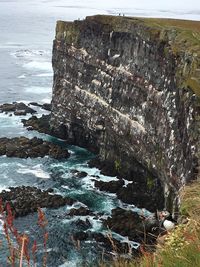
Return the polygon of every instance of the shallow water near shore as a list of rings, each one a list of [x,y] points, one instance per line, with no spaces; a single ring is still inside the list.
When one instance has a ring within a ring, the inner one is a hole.
[[[102,256],[102,250],[97,243],[90,241],[81,242],[81,249],[77,248],[72,239],[73,234],[80,230],[76,223],[80,216],[70,217],[67,214],[70,208],[77,207],[87,207],[96,214],[103,213],[99,218],[95,216],[83,216],[83,220],[88,219],[91,225],[88,230],[98,232],[105,232],[100,219],[102,215],[105,219],[114,207],[121,207],[140,212],[134,205],[126,205],[117,199],[116,194],[108,194],[98,191],[94,186],[94,179],[105,181],[115,180],[117,178],[101,175],[98,169],[88,167],[87,162],[95,156],[83,148],[66,145],[64,141],[55,138],[47,135],[28,131],[22,126],[21,119],[30,116],[17,116],[0,113],[0,137],[8,137],[25,136],[30,138],[36,136],[62,145],[67,147],[71,154],[70,159],[59,161],[48,157],[32,159],[24,159],[0,157],[0,191],[6,190],[11,186],[34,186],[44,189],[53,188],[55,193],[71,197],[79,201],[71,207],[65,206],[58,209],[44,209],[48,222],[49,239],[48,244],[48,267],[62,266],[66,267],[81,266],[84,262],[96,267],[97,262]],[[121,1],[117,4],[113,1],[102,1],[98,3],[94,1],[64,1],[20,0],[6,1],[0,0],[0,30],[1,34],[0,43],[0,103],[19,101],[26,103],[34,101],[41,103],[50,103],[53,73],[51,65],[51,54],[56,20],[60,19],[67,20],[72,20],[99,13],[104,14],[113,14],[124,13],[129,16],[153,16],[159,16],[195,19],[200,19],[200,10],[173,10],[167,9],[161,10],[137,6],[132,8],[132,1],[128,1],[124,8],[125,1]],[[37,214],[31,214],[27,216],[16,219],[15,223],[18,230],[27,232],[32,240],[39,240],[38,262],[40,267],[43,253],[41,235],[38,231],[37,220]],[[5,242],[0,249],[0,266],[9,266],[6,259],[7,249]],[[72,170],[84,171],[88,175],[81,179],[74,177]],[[41,109],[33,107],[38,111],[37,117],[49,113]],[[3,230],[0,222],[0,240],[3,240]],[[126,238],[115,234],[116,238],[122,241]],[[132,243],[137,248],[137,244]]]

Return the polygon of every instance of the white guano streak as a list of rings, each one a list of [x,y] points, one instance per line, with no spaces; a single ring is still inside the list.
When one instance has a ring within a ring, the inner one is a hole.
[[[120,116],[118,117],[121,117],[128,121],[131,125],[131,126],[135,128],[141,132],[145,133],[146,131],[144,127],[136,121],[130,119],[128,115],[122,113],[117,110],[109,105],[108,103],[94,94],[91,93],[77,86],[75,86],[75,90],[87,95],[89,97],[100,103],[104,106],[112,110],[114,114],[115,113],[116,113]]]

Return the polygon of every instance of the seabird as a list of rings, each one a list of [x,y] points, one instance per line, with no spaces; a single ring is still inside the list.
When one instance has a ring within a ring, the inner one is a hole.
[[[170,231],[175,228],[175,220],[173,220],[173,219],[168,211],[162,211],[158,213],[158,216],[159,220],[162,224],[164,228],[168,231]]]

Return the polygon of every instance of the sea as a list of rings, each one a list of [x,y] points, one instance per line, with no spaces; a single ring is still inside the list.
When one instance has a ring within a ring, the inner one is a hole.
[[[52,45],[55,34],[56,20],[63,20],[72,21],[76,19],[82,19],[89,15],[102,14],[149,17],[161,17],[200,20],[200,3],[194,0],[188,1],[167,1],[161,5],[161,1],[151,1],[143,0],[139,1],[127,0],[112,1],[75,0],[0,0],[0,104],[17,101],[27,104],[34,101],[42,104],[51,102],[53,73],[51,61],[52,55]],[[96,156],[84,149],[74,146],[67,146],[71,155],[69,159],[63,160],[56,160],[48,157],[32,159],[8,158],[4,156],[0,156],[0,192],[12,186],[35,186],[42,189],[53,188],[55,193],[74,198],[78,201],[71,207],[67,206],[57,209],[43,209],[48,221],[49,238],[47,245],[47,266],[52,267],[97,266],[98,261],[102,258],[102,252],[94,241],[81,242],[79,248],[73,241],[73,234],[80,230],[77,224],[77,220],[88,220],[90,224],[89,231],[100,232],[106,235],[107,231],[102,225],[102,220],[111,214],[111,210],[116,207],[121,207],[139,212],[138,208],[133,205],[125,205],[117,199],[116,195],[98,191],[94,186],[94,179],[106,181],[116,180],[118,178],[101,175],[98,169],[88,167],[88,161]],[[26,131],[21,122],[21,118],[27,118],[31,116],[9,116],[9,114],[0,113],[0,137],[10,137],[25,136],[31,138],[35,136],[66,146],[64,141],[51,136],[32,131]],[[37,224],[37,213],[29,215],[15,220],[15,225],[18,230],[29,235],[30,241],[37,240],[38,244],[37,260],[38,266],[42,266],[42,258],[44,254],[43,242]],[[2,222],[0,220],[0,239],[2,243],[0,247],[0,267],[10,266],[7,259],[8,251],[5,240]],[[69,217],[67,214],[71,208],[78,208],[85,207],[102,216]],[[72,170],[84,171],[88,175],[81,179],[74,178]],[[37,117],[50,113],[38,107],[37,112]],[[124,241],[125,237],[112,233],[115,238]],[[132,240],[131,245],[137,249],[138,244]]]

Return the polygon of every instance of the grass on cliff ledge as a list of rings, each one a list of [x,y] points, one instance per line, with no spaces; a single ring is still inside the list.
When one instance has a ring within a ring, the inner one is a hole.
[[[119,257],[113,260],[113,262],[107,265],[103,263],[99,265],[102,267],[112,266],[113,267],[195,267],[200,266],[200,181],[196,181],[191,184],[185,187],[181,194],[181,208],[180,210],[182,219],[180,218],[181,222],[172,232],[165,236],[164,244],[160,245],[157,245],[157,249],[155,253],[151,253],[143,252],[143,256],[138,260],[130,260],[122,259]]]

